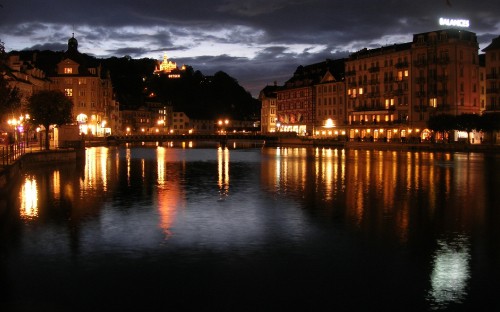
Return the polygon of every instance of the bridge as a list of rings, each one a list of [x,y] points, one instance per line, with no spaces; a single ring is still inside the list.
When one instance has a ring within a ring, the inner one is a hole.
[[[107,142],[119,144],[126,143],[159,142],[157,143],[170,142],[195,141],[216,142],[223,146],[227,145],[228,142],[233,141],[260,142],[264,143],[269,142],[277,142],[279,137],[256,134],[245,134],[231,133],[222,135],[218,134],[170,134],[166,135],[162,134],[144,135],[136,134],[138,135],[115,135],[107,137]]]

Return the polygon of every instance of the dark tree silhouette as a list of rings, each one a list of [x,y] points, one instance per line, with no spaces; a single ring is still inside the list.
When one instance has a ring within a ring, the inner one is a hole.
[[[21,97],[19,89],[15,87],[10,87],[8,83],[3,74],[0,74],[0,120],[2,120],[5,114],[14,114],[16,110],[20,109],[21,103]],[[6,56],[3,42],[0,41],[0,73],[4,72],[5,68],[5,58]]]
[[[32,123],[39,125],[43,125],[45,128],[45,149],[50,149],[49,140],[49,126],[54,124],[61,125],[72,122],[72,111],[73,103],[63,92],[52,90],[45,90],[33,94],[29,99],[27,108],[30,115]]]

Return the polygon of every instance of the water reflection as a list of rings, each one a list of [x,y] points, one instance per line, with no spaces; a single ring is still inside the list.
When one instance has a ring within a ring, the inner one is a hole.
[[[451,303],[461,303],[465,298],[467,294],[467,287],[470,277],[470,245],[469,238],[465,235],[453,235],[450,239],[442,238],[438,240],[438,248],[435,253],[433,261],[433,269],[430,277],[431,281],[431,289],[429,294],[431,302],[432,309],[440,309],[444,308]]]
[[[500,179],[494,158],[486,168],[484,155],[417,152],[371,151],[292,147],[253,149],[182,148],[169,146],[126,148],[88,148],[84,167],[69,165],[30,169],[13,191],[16,218],[32,222],[3,222],[17,225],[12,244],[0,230],[0,242],[9,249],[4,262],[11,264],[1,271],[21,286],[32,283],[40,289],[41,281],[51,281],[69,261],[79,278],[55,281],[48,288],[60,290],[60,285],[78,285],[89,277],[88,285],[95,285],[95,293],[76,286],[74,290],[95,299],[95,294],[114,289],[154,289],[167,294],[163,277],[168,276],[174,285],[183,285],[185,277],[191,274],[191,286],[201,282],[217,290],[244,281],[249,294],[266,284],[265,294],[276,292],[287,302],[293,297],[288,294],[311,291],[306,297],[340,301],[353,310],[368,310],[374,302],[385,304],[392,311],[415,305],[415,310],[442,309],[478,298],[484,289],[477,290],[477,285],[486,278],[495,283],[498,279],[498,198],[496,189]],[[38,270],[36,279],[14,267],[40,258],[36,268],[53,265],[49,270]],[[145,269],[127,284],[128,276],[139,266]],[[475,263],[489,263],[488,270],[472,263],[472,249]],[[475,286],[477,296],[470,295]],[[362,304],[358,297],[368,298]]]
[[[38,190],[37,183],[36,179],[32,176],[27,176],[24,180],[21,190],[20,195],[20,203],[21,201],[20,212],[21,218],[26,220],[33,219],[38,217]]]
[[[158,186],[157,191],[157,202],[159,218],[159,225],[165,235],[165,239],[172,237],[174,233],[172,229],[176,217],[177,211],[185,207],[183,192],[180,187],[179,181],[180,173],[173,165],[177,160],[172,149],[161,147],[156,148],[157,166],[157,182]]]
[[[218,177],[219,197],[219,201],[224,200],[229,194],[229,159],[230,161],[229,155],[230,155],[228,147],[219,147],[217,151],[218,169]]]

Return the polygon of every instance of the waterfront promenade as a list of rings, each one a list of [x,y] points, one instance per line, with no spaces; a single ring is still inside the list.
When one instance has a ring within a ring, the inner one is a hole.
[[[13,145],[2,147],[0,149],[0,194],[8,189],[9,183],[11,180],[19,175],[20,171],[24,165],[47,163],[70,162],[76,161],[83,156],[84,148],[55,148],[51,145],[51,149],[47,150],[35,144],[30,146],[18,145]]]

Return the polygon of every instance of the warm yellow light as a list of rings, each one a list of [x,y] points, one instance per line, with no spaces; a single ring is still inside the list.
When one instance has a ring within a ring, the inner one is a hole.
[[[325,126],[323,127],[327,128],[331,128],[335,126],[332,119],[330,118],[328,118],[325,123]]]

